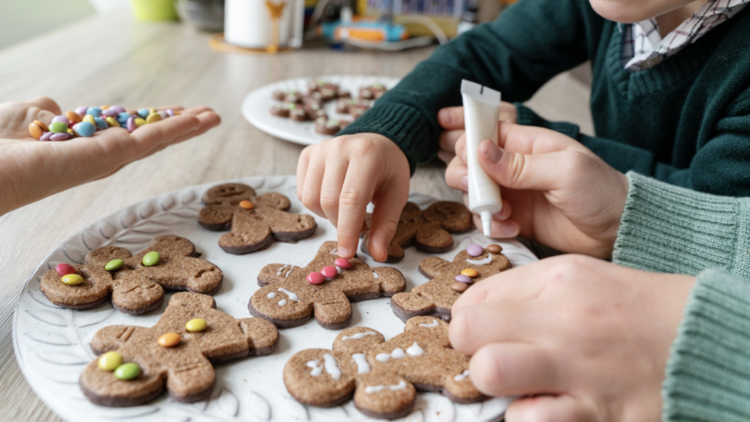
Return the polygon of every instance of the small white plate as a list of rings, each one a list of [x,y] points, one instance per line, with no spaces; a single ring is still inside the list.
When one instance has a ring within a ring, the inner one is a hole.
[[[152,326],[161,316],[172,293],[168,293],[160,309],[138,316],[126,315],[115,310],[109,302],[95,309],[80,311],[58,308],[46,299],[39,287],[41,276],[61,262],[81,264],[89,251],[100,246],[117,245],[138,252],[148,245],[152,237],[165,234],[176,234],[192,241],[203,258],[219,266],[224,274],[224,282],[215,296],[217,308],[237,318],[250,318],[247,303],[258,287],[257,275],[267,263],[283,263],[304,266],[312,259],[323,241],[336,239],[335,229],[328,220],[316,218],[319,228],[312,237],[296,243],[275,243],[266,250],[241,256],[224,253],[217,244],[222,233],[205,230],[196,222],[203,193],[218,182],[167,193],[128,207],[72,235],[48,255],[27,282],[15,311],[13,325],[14,350],[21,370],[33,389],[51,409],[67,421],[137,420],[141,422],[266,421],[369,421],[351,403],[326,409],[303,406],[290,397],[283,383],[282,372],[285,363],[298,351],[309,348],[330,348],[339,331],[321,328],[313,319],[299,327],[281,330],[279,348],[269,356],[244,358],[216,365],[217,381],[215,391],[210,399],[191,404],[173,402],[165,394],[148,405],[126,408],[108,408],[91,404],[83,395],[78,385],[78,379],[86,364],[95,358],[88,345],[94,334],[103,327],[113,325]],[[497,420],[510,400],[499,398],[471,405],[457,405],[437,393],[421,393],[414,412],[405,420],[453,422]],[[402,332],[405,324],[393,314],[387,297],[353,304],[352,326],[364,326],[379,330],[388,340]],[[235,180],[253,186],[260,194],[271,191],[287,194],[292,201],[291,213],[309,213],[297,199],[294,176],[270,176]],[[408,290],[429,280],[418,272],[418,263],[429,255],[410,247],[401,262],[389,265],[399,269],[405,275]],[[498,242],[515,267],[537,261],[536,257],[518,241]],[[455,236],[454,250],[438,255],[451,261],[457,251],[475,243],[486,245],[491,242],[475,231]],[[423,209],[436,200],[423,195],[415,194],[409,198]],[[382,266],[360,252],[359,257],[372,266]]]
[[[314,129],[314,122],[297,122],[290,119],[276,116],[270,113],[271,106],[280,102],[272,99],[273,91],[298,91],[304,93],[308,92],[307,82],[311,77],[303,77],[275,82],[256,89],[246,96],[242,105],[243,116],[252,124],[264,132],[284,140],[304,145],[311,145],[330,138],[330,136],[318,134]],[[383,84],[386,88],[391,89],[398,83],[400,79],[374,76],[344,75],[336,76],[319,76],[320,79],[339,85],[343,89],[350,91],[353,97],[357,97],[359,88],[377,83]],[[344,120],[351,120],[351,116],[337,113],[335,111],[335,101],[331,101],[325,104],[325,109],[329,117]]]

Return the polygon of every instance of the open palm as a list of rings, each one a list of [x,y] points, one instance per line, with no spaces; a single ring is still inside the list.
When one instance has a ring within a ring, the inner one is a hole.
[[[29,124],[36,120],[50,122],[54,116],[62,114],[59,106],[50,98],[38,97],[26,102],[0,104],[0,215],[66,189],[111,175],[129,163],[148,156],[169,146],[199,135],[218,125],[221,121],[219,116],[206,106],[186,109],[171,107],[181,111],[179,115],[141,127],[132,133],[122,128],[111,128],[97,132],[92,138],[78,138],[61,142],[41,142],[31,137],[28,131]]]

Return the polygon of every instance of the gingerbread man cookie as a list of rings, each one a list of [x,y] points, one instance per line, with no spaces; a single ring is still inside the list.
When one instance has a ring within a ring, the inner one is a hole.
[[[472,214],[463,204],[457,202],[441,201],[433,204],[423,211],[414,203],[408,202],[402,211],[395,234],[388,247],[388,257],[386,262],[397,262],[404,258],[404,248],[414,244],[418,250],[434,253],[448,252],[454,243],[451,233],[459,233],[468,231],[473,227]],[[366,246],[370,235],[366,233],[361,245],[361,250],[369,255]],[[371,216],[367,215],[366,221],[369,229]]]
[[[80,387],[87,398],[93,403],[105,406],[119,407],[141,405],[160,396],[166,387],[172,399],[182,402],[195,402],[209,397],[216,383],[216,377],[212,363],[241,358],[250,355],[267,355],[274,350],[278,342],[278,331],[273,324],[259,318],[237,319],[216,309],[214,298],[205,295],[184,292],[173,295],[162,317],[153,327],[111,326],[99,330],[92,339],[91,348],[100,358],[92,362],[86,367],[79,380]]]
[[[165,288],[171,290],[186,290],[199,293],[212,294],[218,290],[222,282],[223,274],[219,268],[206,260],[199,259],[194,245],[187,239],[172,235],[166,235],[153,238],[148,248],[134,256],[127,249],[111,246],[94,249],[86,256],[84,265],[59,264],[57,268],[46,273],[40,283],[41,290],[49,300],[58,306],[66,308],[83,309],[94,307],[111,299],[114,307],[122,312],[130,314],[141,314],[157,308],[162,304]]]
[[[502,248],[495,244],[489,245],[486,250],[480,245],[472,244],[465,250],[458,253],[452,263],[437,257],[428,257],[420,262],[419,271],[432,280],[426,283],[416,287],[411,292],[396,294],[391,301],[391,306],[395,314],[404,321],[419,315],[427,315],[439,317],[450,322],[452,305],[470,285],[488,277],[511,268],[511,264],[505,255],[501,254]]]
[[[200,211],[199,222],[206,229],[217,231],[232,230],[219,238],[219,245],[226,252],[232,254],[247,254],[270,246],[274,241],[293,242],[309,237],[316,231],[317,225],[313,217],[308,215],[297,215],[286,212],[291,206],[290,200],[284,195],[272,192],[257,196],[252,187],[237,183],[229,183],[213,187],[204,194],[203,201],[207,206]]]
[[[248,306],[251,314],[269,320],[282,329],[301,325],[311,318],[313,314],[320,325],[329,329],[339,329],[348,325],[352,314],[351,302],[373,299],[382,296],[391,296],[405,289],[405,279],[398,270],[388,267],[372,268],[358,258],[346,259],[340,258],[337,253],[337,242],[328,241],[322,245],[313,261],[303,268],[286,264],[270,264],[263,268],[258,277],[258,284],[264,286],[253,294]]]
[[[397,419],[408,415],[414,406],[417,390],[438,392],[458,403],[471,403],[480,401],[485,398],[472,384],[469,372],[469,358],[450,348],[447,323],[435,318],[421,316],[408,320],[403,333],[387,341],[382,334],[370,328],[356,327],[342,331],[334,340],[333,350],[319,349],[310,349],[297,352],[285,365],[283,375],[287,390],[299,402],[306,405],[325,407],[341,404],[353,396],[355,407],[367,416],[382,419]]]

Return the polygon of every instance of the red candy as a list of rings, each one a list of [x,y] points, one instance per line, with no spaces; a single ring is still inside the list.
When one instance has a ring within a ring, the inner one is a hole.
[[[321,269],[322,276],[323,275],[326,279],[331,279],[335,278],[338,273],[336,268],[333,266],[326,266]]]
[[[56,271],[61,277],[67,275],[71,274],[75,274],[77,273],[76,269],[72,266],[68,264],[64,263],[63,263],[56,265]]]
[[[339,258],[335,260],[335,265],[343,269],[349,269],[351,266],[351,262],[348,260],[343,258]]]
[[[317,285],[322,284],[325,280],[326,277],[321,273],[319,272],[312,272],[307,275],[307,281],[311,284]]]

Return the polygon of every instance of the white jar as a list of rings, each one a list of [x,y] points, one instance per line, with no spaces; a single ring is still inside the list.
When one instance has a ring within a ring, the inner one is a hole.
[[[273,42],[273,23],[270,10],[266,4],[266,0],[226,0],[225,13],[225,41],[231,44],[248,48],[264,49]],[[278,43],[281,48],[287,47],[300,48],[302,44],[304,13],[304,0],[268,0],[277,5],[286,2],[279,23],[279,36]]]

